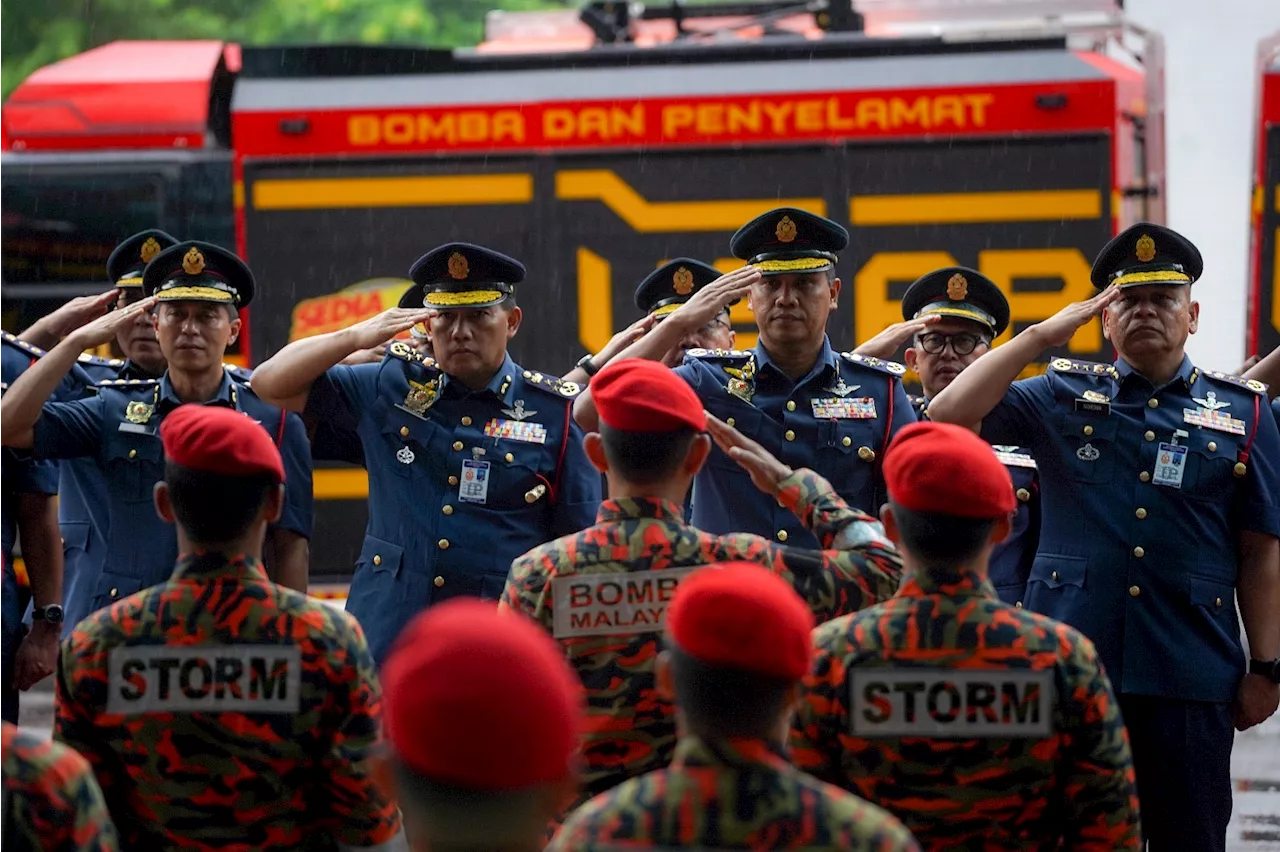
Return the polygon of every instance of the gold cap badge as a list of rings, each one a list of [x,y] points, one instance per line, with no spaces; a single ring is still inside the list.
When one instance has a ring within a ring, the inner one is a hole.
[[[457,280],[463,280],[467,278],[469,271],[469,265],[465,256],[458,252],[453,252],[448,260],[448,272],[451,277]]]
[[[185,273],[189,275],[196,275],[202,272],[205,267],[205,259],[202,253],[196,247],[191,247],[184,257],[182,266]]]
[[[694,281],[692,273],[688,268],[682,266],[676,270],[673,276],[673,289],[679,295],[683,296],[688,295],[692,292],[694,285]]]
[[[142,245],[140,251],[140,258],[144,263],[148,263],[162,250],[159,244],[153,237],[149,237]]]
[[[1156,256],[1156,248],[1154,240],[1148,235],[1145,234],[1138,239],[1135,249],[1138,260],[1145,263],[1150,261]]]
[[[775,233],[777,238],[780,242],[787,243],[793,242],[797,235],[797,229],[795,223],[787,216],[783,216],[776,226]]]
[[[956,273],[947,281],[947,295],[950,300],[957,301],[963,300],[967,297],[968,291],[968,283],[966,277],[960,273]]]

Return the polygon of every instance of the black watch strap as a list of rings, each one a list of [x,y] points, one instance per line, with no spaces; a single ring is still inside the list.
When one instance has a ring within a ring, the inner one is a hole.
[[[61,605],[55,604],[52,604],[43,606],[33,607],[32,612],[32,621],[46,621],[53,624],[60,624],[63,620],[63,609]]]
[[[595,365],[593,361],[594,355],[589,353],[577,362],[576,366],[584,370],[589,377],[594,375],[600,370]]]
[[[1251,674],[1260,675],[1267,678],[1275,683],[1280,683],[1280,660],[1263,661],[1256,659],[1250,659],[1248,671]]]

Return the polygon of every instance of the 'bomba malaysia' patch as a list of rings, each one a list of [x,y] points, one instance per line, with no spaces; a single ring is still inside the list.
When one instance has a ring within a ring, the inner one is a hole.
[[[554,622],[554,637],[559,638],[610,635],[629,635],[661,631],[665,622],[665,613],[679,583],[693,569],[669,569],[651,571],[558,577],[553,580]]]

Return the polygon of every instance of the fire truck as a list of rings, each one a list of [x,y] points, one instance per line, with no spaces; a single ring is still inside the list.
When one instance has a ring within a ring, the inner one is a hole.
[[[1276,296],[1280,287],[1280,31],[1261,42],[1258,55],[1258,94],[1254,162],[1254,182],[1251,227],[1250,283],[1246,330],[1247,354],[1264,355],[1280,345],[1280,299]]]
[[[575,11],[489,14],[484,43],[466,51],[400,46],[240,46],[215,42],[116,42],[32,73],[4,105],[2,165],[4,324],[15,331],[69,297],[104,288],[104,260],[118,240],[147,226],[235,247],[252,266],[260,286],[232,360],[251,366],[293,339],[345,326],[397,303],[411,262],[434,245],[455,239],[483,243],[522,259],[531,271],[520,292],[526,318],[512,356],[527,366],[558,375],[636,318],[632,290],[655,265],[678,254],[701,257],[727,271],[741,263],[727,255],[728,238],[743,222],[776,205],[796,206],[842,221],[853,235],[837,269],[845,288],[829,333],[846,350],[900,318],[900,296],[915,276],[956,262],[982,270],[1010,296],[1014,332],[1091,293],[1090,261],[1109,237],[1134,220],[1165,218],[1162,39],[1127,20],[1118,0],[797,0],[650,6],[596,0]],[[367,483],[362,469],[317,470],[316,574],[348,574],[361,540]],[[1112,356],[1095,321],[1056,354],[1106,360]],[[754,326],[745,302],[732,309],[739,347],[754,345]]]

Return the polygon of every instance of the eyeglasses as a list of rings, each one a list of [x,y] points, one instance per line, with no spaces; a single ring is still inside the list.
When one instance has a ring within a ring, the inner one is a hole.
[[[984,337],[968,333],[946,334],[934,332],[918,336],[918,343],[925,352],[932,355],[942,354],[948,343],[956,355],[962,356],[970,354],[981,344],[986,346],[988,342]]]
[[[721,318],[717,318],[708,323],[700,329],[700,333],[707,334],[715,333],[717,328],[722,328],[729,329],[732,327],[730,323]]]

